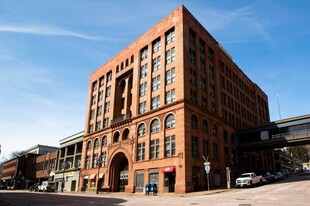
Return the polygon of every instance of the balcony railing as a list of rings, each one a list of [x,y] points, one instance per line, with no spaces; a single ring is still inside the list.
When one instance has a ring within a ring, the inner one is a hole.
[[[111,127],[117,127],[127,123],[131,121],[131,113],[127,113],[127,114],[117,117],[112,120],[111,121]]]

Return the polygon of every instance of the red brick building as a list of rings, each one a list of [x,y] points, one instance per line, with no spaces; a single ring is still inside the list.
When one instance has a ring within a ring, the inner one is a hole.
[[[269,122],[268,100],[266,94],[244,74],[220,45],[192,15],[184,6],[180,6],[165,18],[122,51],[91,74],[89,83],[88,104],[83,144],[80,187],[86,190],[94,190],[98,188],[107,188],[111,191],[142,192],[145,184],[150,183],[157,184],[159,193],[170,192],[182,193],[205,189],[207,185],[202,156],[206,157],[211,163],[210,180],[211,188],[226,184],[226,167],[230,167],[234,175],[240,170],[235,133],[236,129]],[[253,154],[264,163],[264,152]]]
[[[49,180],[53,181],[53,176],[55,176],[55,174],[57,163],[58,151],[54,151],[46,154],[41,155],[35,158],[35,181],[33,182],[38,183],[42,183],[40,182],[45,181]]]

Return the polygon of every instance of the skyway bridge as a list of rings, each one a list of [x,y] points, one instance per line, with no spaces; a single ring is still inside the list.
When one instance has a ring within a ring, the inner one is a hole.
[[[243,150],[255,150],[275,148],[280,148],[285,147],[305,145],[310,144],[310,114],[292,118],[284,119],[277,121],[272,122],[268,124],[257,127],[246,129],[240,130],[236,132],[239,144],[239,148]]]

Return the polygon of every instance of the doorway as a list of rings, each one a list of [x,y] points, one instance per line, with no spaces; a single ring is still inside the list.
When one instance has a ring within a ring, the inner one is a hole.
[[[110,172],[110,184],[112,187],[112,192],[125,192],[126,185],[128,185],[128,161],[124,153],[118,153],[113,159],[111,163]]]
[[[168,173],[164,173],[164,192],[166,193],[171,192],[175,192],[175,178],[176,176],[175,172],[170,172]]]

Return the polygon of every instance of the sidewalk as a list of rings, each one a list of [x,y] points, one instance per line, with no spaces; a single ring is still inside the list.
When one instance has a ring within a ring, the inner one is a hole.
[[[74,196],[95,197],[116,197],[114,198],[121,197],[142,197],[140,198],[147,197],[152,197],[156,198],[165,197],[189,197],[200,196],[209,195],[226,192],[235,190],[233,189],[213,189],[215,190],[204,191],[200,191],[182,194],[169,193],[165,193],[154,195],[146,195],[142,193],[133,193],[113,192],[99,192],[101,193],[97,194],[94,192],[72,192],[64,191],[63,193],[59,192],[50,192],[47,194],[62,195]],[[28,193],[41,194],[44,192],[31,192],[28,190],[0,190],[0,193],[12,192],[13,193]]]
[[[215,190],[204,191],[200,191],[182,194],[169,193],[165,193],[154,195],[146,195],[142,193],[132,193],[112,192],[105,192],[97,194],[94,192],[65,192],[62,193],[58,192],[53,194],[64,195],[80,196],[97,197],[142,197],[187,197],[200,196],[209,195],[226,192],[235,190],[233,189],[213,189]]]

